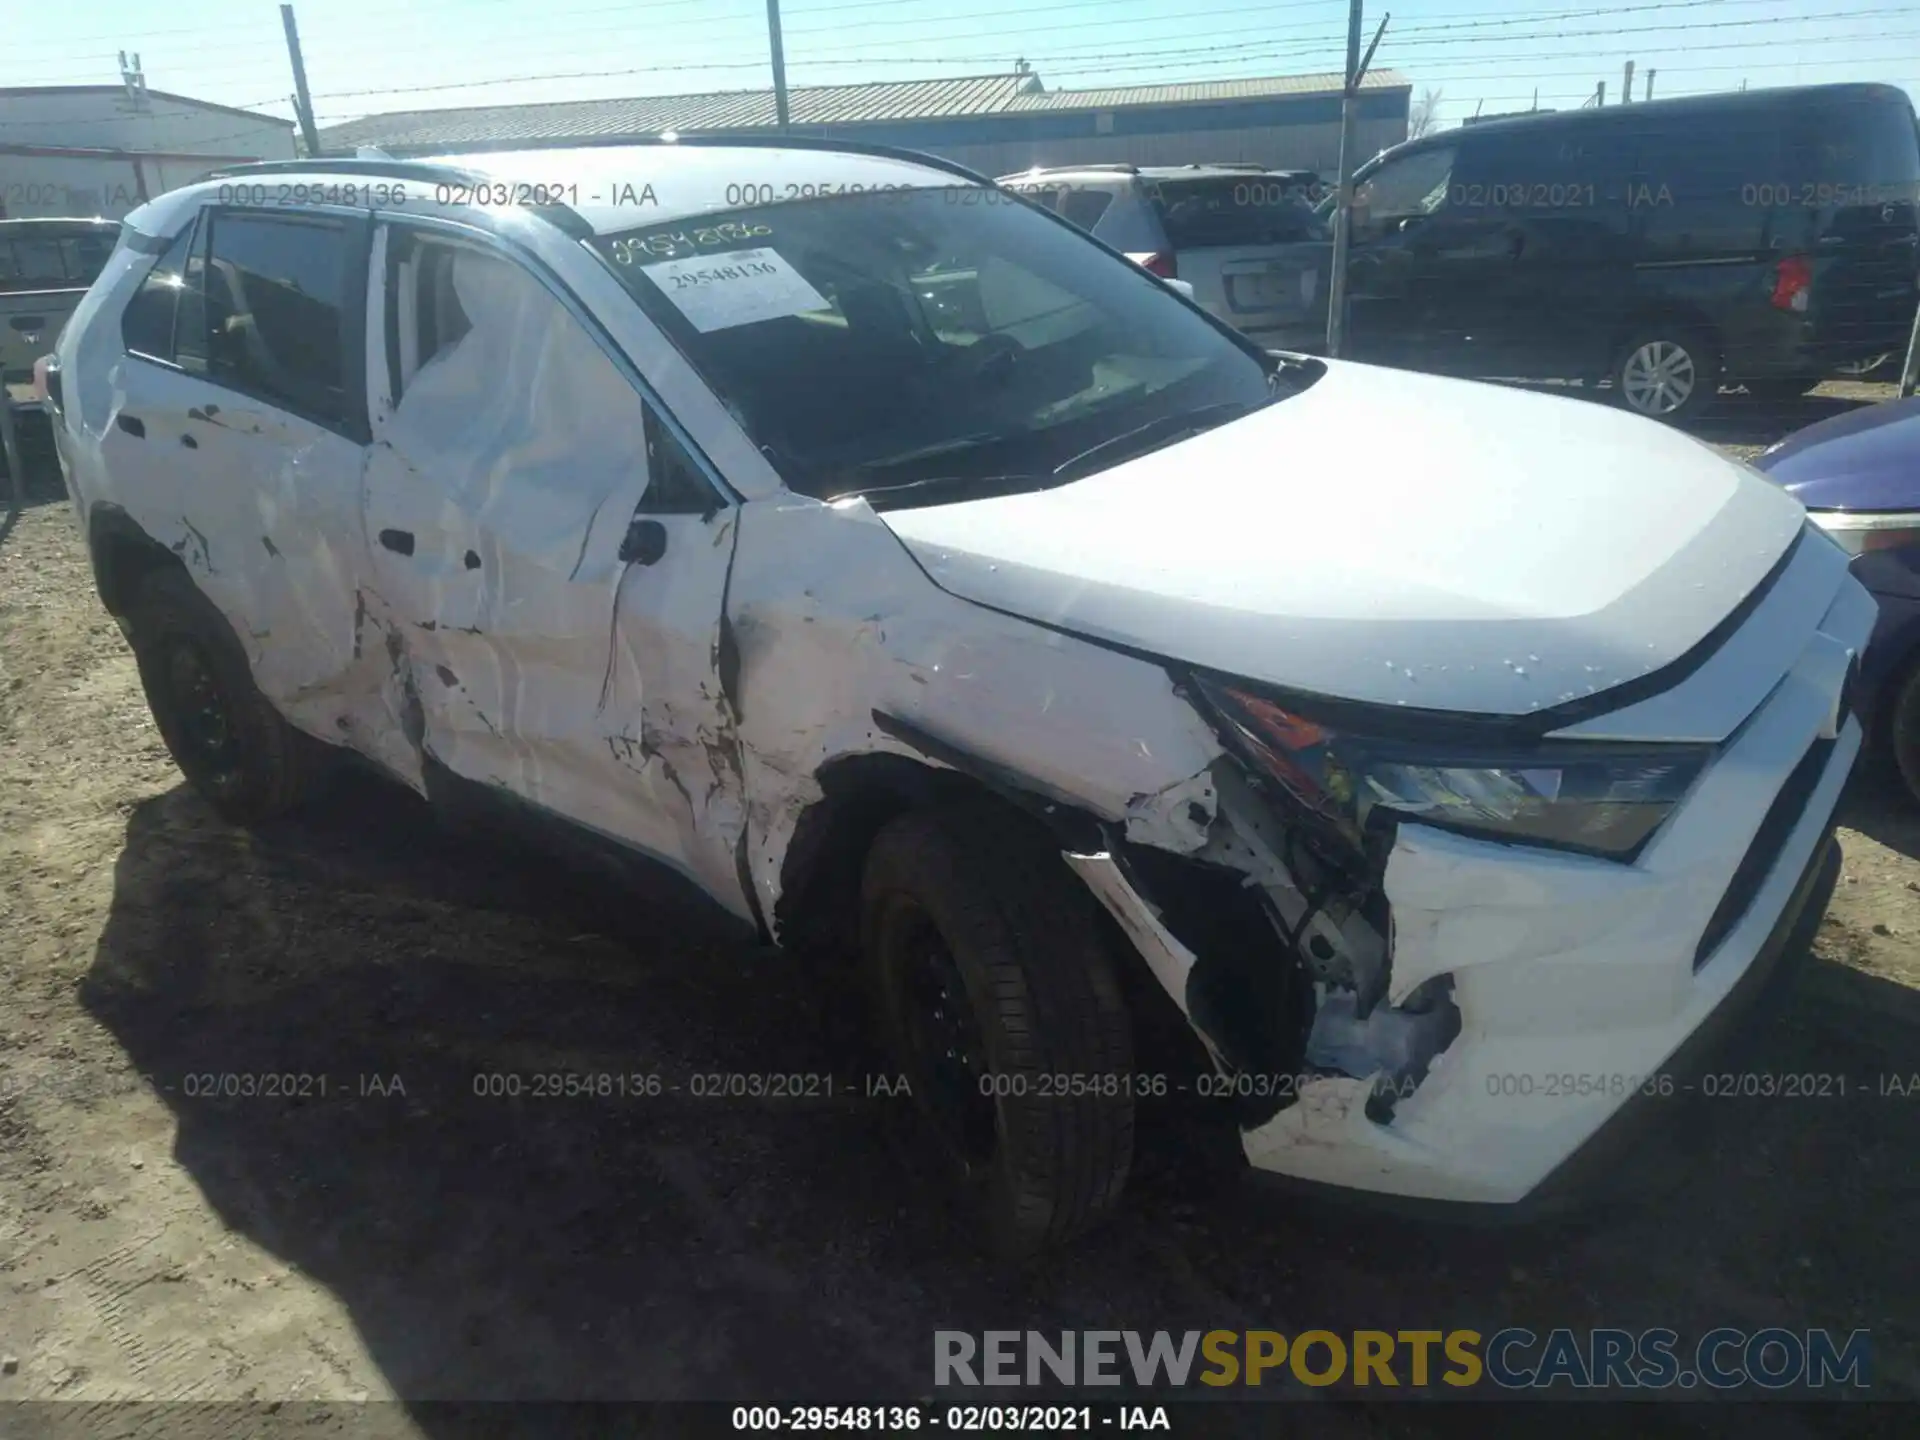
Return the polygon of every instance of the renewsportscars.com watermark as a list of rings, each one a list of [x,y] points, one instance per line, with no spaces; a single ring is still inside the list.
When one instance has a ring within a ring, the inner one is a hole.
[[[1373,1389],[1632,1390],[1871,1388],[1869,1331],[1716,1328],[1688,1343],[1673,1329],[1558,1328],[1542,1333],[1512,1326],[1487,1334],[1473,1330],[1308,1330],[1290,1334],[1270,1330],[1154,1331],[937,1331],[934,1338],[934,1382],[937,1387],[1130,1386],[1140,1390],[1301,1385],[1312,1387],[1343,1385]]]

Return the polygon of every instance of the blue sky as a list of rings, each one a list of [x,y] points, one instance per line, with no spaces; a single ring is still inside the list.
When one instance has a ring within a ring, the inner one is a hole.
[[[1636,96],[1654,68],[1656,96],[1830,80],[1888,80],[1920,96],[1920,0],[1618,0],[1400,0],[1368,3],[1368,32],[1386,12],[1392,20],[1375,62],[1441,93],[1440,121],[1518,108],[1575,106],[1604,78],[1615,101],[1625,59],[1636,60]],[[747,88],[769,84],[765,0],[549,0],[422,0],[403,11],[391,0],[305,0],[296,9],[321,124],[384,110]],[[1344,63],[1345,0],[785,0],[782,16],[790,85],[1001,73],[1025,58],[1052,89],[1328,71]],[[92,0],[80,7],[35,6],[33,26],[12,26],[0,57],[0,85],[110,83],[118,79],[117,50],[140,53],[150,87],[290,116],[291,82],[278,7],[272,0],[187,0],[161,8],[141,0]]]

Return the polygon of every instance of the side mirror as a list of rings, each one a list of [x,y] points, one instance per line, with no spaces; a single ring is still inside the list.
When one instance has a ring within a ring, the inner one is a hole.
[[[1193,285],[1185,280],[1174,278],[1163,279],[1163,284],[1175,291],[1191,302],[1195,300],[1195,291]]]

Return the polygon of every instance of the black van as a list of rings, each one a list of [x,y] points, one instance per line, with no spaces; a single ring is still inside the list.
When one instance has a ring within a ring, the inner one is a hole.
[[[1780,399],[1904,350],[1915,312],[1920,251],[1920,128],[1906,93],[1888,84],[1845,84],[1738,92],[1538,115],[1468,126],[1397,146],[1358,170],[1349,272],[1349,352],[1355,359],[1474,376],[1609,380],[1622,403],[1656,419],[1684,419],[1726,384]]]

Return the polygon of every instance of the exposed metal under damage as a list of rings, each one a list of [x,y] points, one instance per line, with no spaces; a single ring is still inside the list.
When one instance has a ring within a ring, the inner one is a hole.
[[[1359,855],[1336,861],[1311,846],[1309,826],[1289,823],[1282,806],[1260,793],[1237,759],[1224,752],[1209,769],[1130,805],[1123,834],[1108,851],[1066,857],[1129,936],[1203,1040],[1235,1097],[1242,1126],[1251,1130],[1293,1105],[1364,1092],[1369,1117],[1388,1123],[1397,1100],[1415,1089],[1459,1032],[1462,1020],[1444,975],[1389,1002],[1392,920],[1381,889],[1384,876]]]

